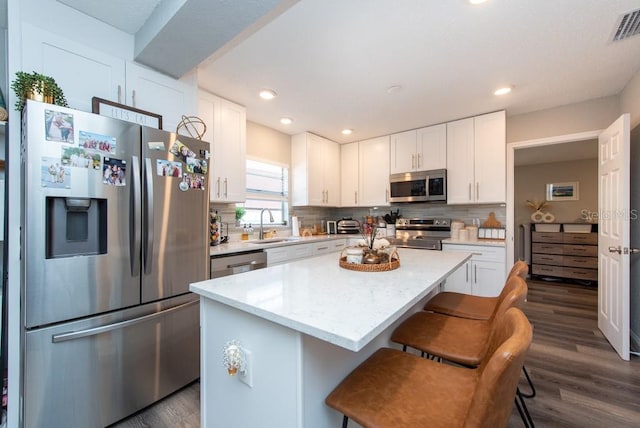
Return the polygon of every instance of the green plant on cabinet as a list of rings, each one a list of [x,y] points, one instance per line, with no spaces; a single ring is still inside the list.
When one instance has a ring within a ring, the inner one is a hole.
[[[29,73],[21,71],[16,72],[16,77],[11,84],[11,88],[14,92],[17,98],[15,105],[15,110],[22,112],[26,99],[33,99],[65,107],[68,107],[67,101],[61,88],[59,87],[54,78],[35,72]]]

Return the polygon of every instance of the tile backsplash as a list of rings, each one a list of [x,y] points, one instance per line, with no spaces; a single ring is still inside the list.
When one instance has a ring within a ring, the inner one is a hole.
[[[341,208],[309,207],[290,207],[290,215],[297,215],[300,227],[310,227],[316,224],[326,230],[326,220],[338,220],[345,217],[356,219],[362,222],[370,215],[382,217],[392,211],[399,210],[399,214],[404,218],[427,217],[444,217],[464,221],[468,226],[472,224],[473,219],[479,218],[481,224],[488,219],[489,213],[493,212],[496,218],[504,226],[506,222],[506,208],[504,204],[479,205],[453,205],[422,203],[409,203],[405,204],[394,204],[388,207],[377,207],[373,208],[363,207]],[[223,233],[228,235],[231,241],[238,241],[243,231],[242,227],[237,227],[235,221],[235,204],[211,204],[210,210],[213,214],[217,210],[224,224]],[[291,234],[290,224],[286,226],[275,226],[281,236],[287,236]]]

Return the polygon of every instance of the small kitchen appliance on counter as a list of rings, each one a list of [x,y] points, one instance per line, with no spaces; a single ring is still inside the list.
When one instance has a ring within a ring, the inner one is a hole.
[[[386,237],[390,244],[398,247],[437,250],[442,250],[442,240],[450,238],[451,234],[451,221],[447,218],[415,218],[411,219],[403,218],[397,218],[395,225],[396,232],[395,237]]]
[[[360,234],[360,221],[350,218],[343,218],[337,222],[337,234]]]

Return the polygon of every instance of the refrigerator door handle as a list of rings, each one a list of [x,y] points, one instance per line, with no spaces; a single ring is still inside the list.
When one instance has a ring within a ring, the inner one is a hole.
[[[127,327],[141,323],[146,322],[173,312],[178,311],[199,303],[200,299],[198,299],[157,312],[140,317],[88,329],[65,333],[57,334],[52,336],[52,343],[59,343],[95,335]]]
[[[131,276],[137,276],[140,270],[141,244],[141,229],[137,224],[141,209],[141,187],[140,166],[138,156],[132,156],[132,185],[130,206],[131,210],[131,215],[129,220],[130,224],[130,260]]]
[[[145,183],[146,193],[145,220],[143,226],[146,231],[146,239],[144,253],[144,274],[150,274],[152,269],[152,259],[154,239],[154,216],[153,201],[153,172],[151,160],[150,158],[145,158]]]

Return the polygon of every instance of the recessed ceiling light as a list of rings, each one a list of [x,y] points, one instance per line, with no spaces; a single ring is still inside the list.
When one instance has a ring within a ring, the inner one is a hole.
[[[276,92],[270,89],[264,89],[260,91],[259,95],[262,99],[269,100],[270,100],[276,97],[277,96]]]
[[[502,87],[494,91],[494,95],[499,95],[497,96],[504,95],[505,95],[511,92],[512,91],[512,87],[508,86],[504,87]]]
[[[402,86],[400,85],[393,85],[389,87],[388,86],[387,91],[389,94],[396,93],[400,92],[402,90]]]
[[[481,4],[487,1],[488,0],[469,0],[469,3],[473,5],[476,5]]]
[[[344,135],[351,135],[353,131],[352,129],[344,129],[340,132]]]
[[[280,123],[284,125],[288,125],[292,123],[293,123],[293,119],[289,117],[283,117],[280,119]]]

